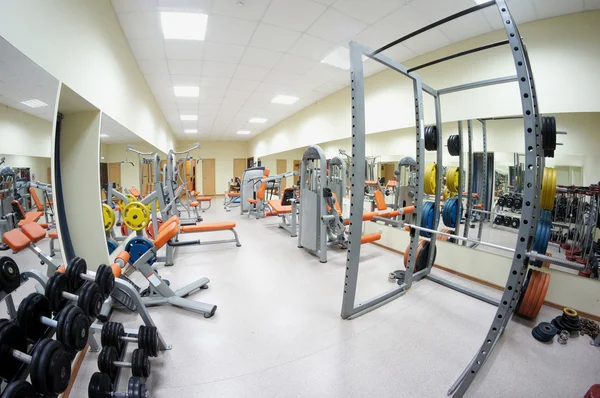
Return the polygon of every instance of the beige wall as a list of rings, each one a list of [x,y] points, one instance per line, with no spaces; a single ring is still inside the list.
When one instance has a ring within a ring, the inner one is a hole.
[[[537,89],[540,109],[544,113],[600,112],[600,98],[597,94],[600,88],[596,67],[600,60],[600,51],[598,39],[600,35],[600,11],[567,15],[525,24],[519,27],[529,49]],[[345,88],[295,114],[254,138],[250,142],[250,154],[260,157],[313,144],[347,138],[351,135],[350,93],[349,88]],[[414,109],[410,81],[390,69],[365,79],[366,126],[368,134],[414,126]],[[514,74],[514,65],[508,49],[500,47],[419,71],[426,83],[437,89],[469,82]],[[480,117],[511,115],[521,113],[517,84],[507,84],[443,96],[442,101],[442,117],[447,121]],[[408,66],[415,65],[443,56],[487,43],[505,39],[505,32],[497,31],[455,44],[407,62]],[[430,96],[425,95],[426,119],[428,123],[433,122],[433,103]],[[414,138],[410,146],[414,147]]]
[[[123,163],[121,166],[121,185],[125,188],[135,187],[141,189],[139,185],[139,168],[138,155],[135,153],[126,151],[128,144],[109,144],[101,146],[101,154],[104,158],[103,163],[110,163],[124,161],[133,162],[134,166],[128,163]],[[155,148],[146,142],[131,142],[135,149],[144,152],[151,152],[155,150]],[[159,152],[160,160],[166,160],[166,154],[160,151]]]
[[[48,170],[51,166],[51,162],[50,157],[41,157],[17,155],[12,155],[0,154],[0,158],[5,157],[5,162],[1,167],[7,166],[15,168],[15,167],[24,168],[30,168],[32,175],[32,181],[37,181],[47,183],[48,181]]]
[[[42,0],[4,1],[0,3],[0,34],[13,45],[36,63],[119,123],[148,142],[165,151],[173,146],[174,137],[139,69],[109,1],[71,0],[50,1]]]
[[[49,158],[51,153],[52,123],[4,105],[0,105],[0,142],[3,142],[1,153],[8,154],[44,157]]]
[[[277,174],[277,159],[286,159],[286,172],[290,172],[293,171],[293,164],[294,160],[301,160],[303,155],[306,148],[299,148],[297,149],[283,152],[267,156],[261,157],[261,165],[265,167],[270,169],[270,174],[273,175]],[[299,180],[299,177],[295,177],[294,179],[290,178],[287,179],[287,187],[292,185]]]

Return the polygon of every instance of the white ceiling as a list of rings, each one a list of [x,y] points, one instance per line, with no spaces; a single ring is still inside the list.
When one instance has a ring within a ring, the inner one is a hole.
[[[117,144],[121,143],[132,144],[138,142],[145,142],[138,136],[105,114],[102,114],[101,125],[101,134],[105,134],[110,137],[101,137],[101,144]]]
[[[52,122],[55,109],[56,98],[58,87],[58,81],[52,76],[23,54],[0,36],[0,103],[10,107]],[[32,108],[20,103],[27,100],[37,99],[49,105],[38,108]]]
[[[355,40],[373,48],[377,48],[430,23],[474,5],[474,0],[143,0],[111,0],[138,64],[167,120],[179,138],[196,139],[248,139],[320,99],[349,85],[349,72],[319,62],[338,46],[346,46],[350,40]],[[502,28],[497,10],[489,8],[442,26],[386,51],[387,55],[403,61],[462,40]],[[600,8],[600,0],[510,0],[509,5],[514,17],[519,23],[570,13]],[[163,40],[159,11],[185,11],[209,14],[206,41]],[[200,87],[200,98],[174,97],[174,85],[194,85]],[[293,105],[271,104],[271,99],[277,94],[292,95],[301,98]],[[370,75],[384,68],[369,59],[365,64],[365,74]],[[180,114],[198,114],[198,122],[181,122]],[[249,124],[248,120],[253,117],[269,118],[266,124]],[[198,128],[198,134],[183,134],[183,128]],[[249,136],[235,135],[241,129],[253,131]]]

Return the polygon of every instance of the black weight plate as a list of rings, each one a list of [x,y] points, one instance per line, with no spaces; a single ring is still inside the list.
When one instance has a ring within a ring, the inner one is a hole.
[[[12,292],[20,286],[20,273],[19,269],[17,265],[13,259],[7,256],[0,258],[0,289],[7,293]]]
[[[40,360],[41,354],[45,348],[52,340],[48,338],[45,338],[38,341],[34,346],[32,352],[32,361],[30,367],[30,376],[31,382],[38,392],[46,392],[48,389],[46,374],[41,366],[42,364]]]
[[[69,385],[71,374],[71,357],[62,344],[55,340],[49,340],[48,344],[41,350],[40,355],[36,358],[40,361],[38,364],[38,369],[45,373],[45,378],[47,382],[46,389],[35,386],[39,391],[45,394],[57,395],[63,392]],[[32,359],[32,363],[35,359],[36,355],[35,350]]]
[[[86,345],[88,341],[90,321],[81,308],[73,305],[66,306],[71,309],[61,318],[59,315],[59,322],[64,321],[64,328],[65,338],[64,344],[77,351],[82,350]]]
[[[49,300],[53,311],[58,311],[62,306],[64,301],[67,301],[62,296],[62,292],[69,292],[71,291],[69,278],[64,274],[56,272],[49,278],[46,285],[45,294]]]
[[[118,328],[118,322],[106,322],[103,326],[101,332],[101,346],[112,346],[116,348],[120,353],[122,348],[118,334],[119,333],[115,333],[115,328]]]
[[[550,117],[550,134],[549,141],[550,149],[553,153],[556,149],[556,120],[554,116]]]
[[[540,334],[540,335],[545,336],[550,339],[552,339],[558,332],[558,331],[555,326],[548,322],[541,322],[537,327]]]
[[[115,279],[112,270],[109,266],[103,264],[98,267],[96,274],[96,282],[100,288],[103,298],[105,299],[109,297],[113,290],[115,285]]]
[[[118,368],[112,364],[118,360],[118,354],[116,348],[111,346],[104,346],[98,356],[98,368],[102,373],[106,373],[112,381],[116,375]]]
[[[504,207],[506,203],[506,199],[502,196],[500,197],[499,197],[497,201],[497,205],[501,207]]]
[[[532,336],[537,340],[541,342],[545,342],[544,337],[541,336],[538,332],[538,331],[537,327],[534,327],[531,332]]]
[[[510,196],[506,198],[505,202],[507,207],[513,208],[512,207],[514,206],[514,198],[511,196]]]
[[[129,378],[128,385],[128,398],[145,398],[148,394],[145,384],[141,378],[133,376]]]
[[[107,398],[112,391],[113,388],[110,376],[104,373],[99,372],[95,372],[92,376],[89,383],[88,388],[88,394],[89,398]]]
[[[62,343],[66,346],[70,345],[69,344],[69,335],[68,331],[66,327],[66,321],[67,315],[72,309],[75,306],[71,304],[66,304],[55,316],[56,321],[57,319],[56,339]]]
[[[94,282],[86,281],[82,286],[79,292],[78,306],[83,310],[85,314],[95,319],[102,309],[102,305],[104,301],[99,286]]]
[[[549,146],[549,125],[548,121],[549,117],[543,116],[541,118],[541,123],[542,143],[542,147],[545,151],[551,149]]]
[[[511,224],[511,222],[512,218],[510,217],[504,217],[503,224],[505,226],[510,226]]]
[[[143,349],[147,352],[148,356],[153,357],[158,357],[158,331],[157,327],[153,326],[149,326],[141,325],[138,331],[138,346]]]
[[[516,218],[512,218],[511,225],[511,227],[516,229],[519,228],[520,224],[520,219]]]
[[[494,220],[494,223],[498,225],[503,225],[504,221],[504,216],[500,215],[497,215]]]
[[[124,348],[125,342],[119,337],[125,336],[125,332],[124,327],[122,323],[117,323],[113,322],[112,329],[111,328],[112,345],[116,348],[120,354]]]
[[[51,318],[52,313],[49,300],[44,295],[37,293],[32,293],[20,302],[17,314],[17,323],[25,333],[26,337],[32,340],[37,340],[43,337],[48,328],[47,326],[40,322],[40,317],[43,316]]]
[[[2,393],[2,398],[38,398],[39,396],[33,387],[29,382],[22,380],[10,382]]]
[[[22,364],[20,361],[14,358],[8,353],[8,349],[12,349],[26,353],[27,347],[27,343],[25,335],[18,325],[6,319],[2,319],[0,322],[0,378],[7,380],[12,380]]]
[[[131,361],[132,365],[132,375],[138,377],[142,377],[146,378],[150,376],[151,368],[148,356],[143,349],[135,349],[132,353]]]
[[[87,273],[87,263],[83,258],[79,257],[74,257],[69,263],[66,269],[65,274],[69,277],[73,291],[77,291],[84,282],[80,275]]]

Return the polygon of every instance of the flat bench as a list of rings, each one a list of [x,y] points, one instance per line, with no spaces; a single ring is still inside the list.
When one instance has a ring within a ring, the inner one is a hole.
[[[180,218],[176,216],[172,216],[165,222],[161,226],[158,230],[159,233],[174,224],[179,228],[178,231],[182,234],[200,233],[222,231],[231,231],[234,235],[234,239],[213,241],[206,241],[202,242],[201,240],[177,242],[169,242],[170,247],[171,246],[204,245],[222,243],[231,243],[235,242],[237,247],[241,246],[236,230],[235,232],[236,223],[231,221],[207,223],[203,222],[198,224],[192,225],[179,226]]]
[[[37,223],[38,220],[42,217],[44,213],[42,212],[35,211],[31,211],[27,213],[26,213],[24,219],[18,222],[18,226],[21,227],[24,225],[31,223]]]
[[[271,215],[276,215],[290,213],[292,212],[292,206],[290,205],[281,205],[281,200],[277,199],[272,199],[267,202],[269,206],[271,209]]]
[[[212,207],[212,197],[209,197],[197,196],[195,200],[195,201],[190,202],[190,207],[197,208],[204,212]],[[203,207],[202,203],[208,203],[208,207]]]

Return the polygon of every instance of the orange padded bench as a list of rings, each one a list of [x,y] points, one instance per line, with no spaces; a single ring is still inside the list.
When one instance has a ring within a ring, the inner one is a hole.
[[[236,222],[217,222],[215,223],[202,223],[194,225],[182,226],[180,228],[180,232],[185,233],[202,232],[215,231],[228,230],[232,229],[236,227]]]
[[[43,227],[36,223],[25,224],[21,229],[22,233],[23,233],[28,237],[31,242],[36,243],[46,237],[46,231]]]
[[[19,252],[30,246],[31,241],[20,229],[14,229],[3,234],[3,241],[15,252]]]
[[[18,226],[21,227],[27,224],[33,223],[37,223],[38,220],[42,217],[44,213],[35,211],[31,211],[25,214],[25,219],[21,220],[18,222]]]
[[[137,198],[140,198],[141,196],[141,194],[139,190],[136,189],[138,188],[132,187],[128,189],[130,194],[131,194]]]
[[[267,202],[272,211],[271,210],[271,215],[285,214],[293,212],[292,211],[292,206],[290,205],[281,205],[281,200],[277,199],[272,199]]]
[[[190,206],[196,208],[198,208],[204,212],[212,207],[212,197],[202,196],[197,196],[195,201],[190,202]],[[203,207],[201,203],[208,203],[208,207]]]

